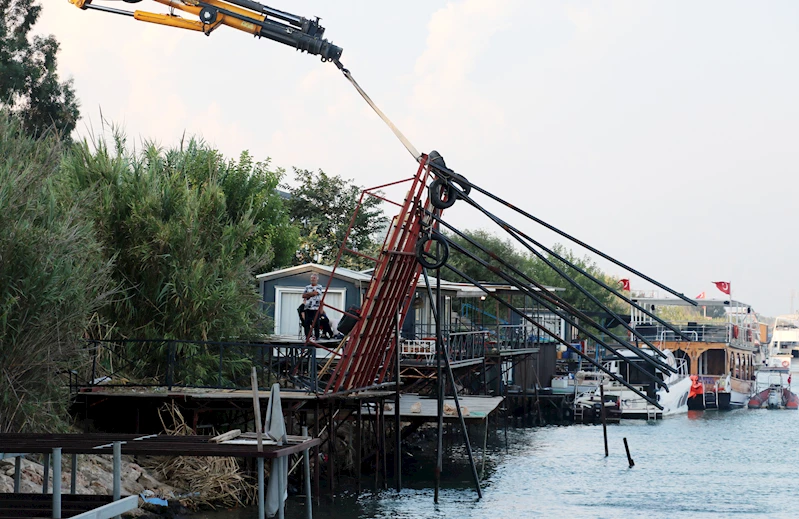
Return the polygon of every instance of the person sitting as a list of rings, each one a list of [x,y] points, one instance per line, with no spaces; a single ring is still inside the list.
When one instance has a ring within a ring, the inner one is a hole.
[[[319,313],[318,322],[319,320],[319,327],[321,331],[321,337],[324,339],[332,339],[334,335],[331,324],[330,320],[323,309]]]

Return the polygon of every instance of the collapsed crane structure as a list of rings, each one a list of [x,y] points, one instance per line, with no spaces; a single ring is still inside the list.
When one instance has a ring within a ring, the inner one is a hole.
[[[375,197],[398,207],[378,256],[370,258],[376,267],[358,315],[343,308],[337,310],[357,321],[339,350],[330,350],[309,336],[306,343],[329,351],[336,357],[331,369],[326,371],[324,389],[312,388],[327,396],[390,387],[400,388],[399,329],[408,312],[420,277],[424,276],[436,326],[436,347],[438,414],[438,458],[436,480],[436,501],[441,468],[443,403],[446,377],[451,383],[478,494],[481,492],[442,331],[441,272],[445,271],[483,291],[490,298],[657,408],[663,409],[652,391],[642,392],[529,315],[494,293],[482,282],[446,261],[452,251],[490,270],[513,288],[623,360],[621,349],[629,350],[653,370],[643,369],[638,363],[631,363],[653,387],[669,388],[653,369],[675,372],[663,359],[665,355],[567,271],[573,271],[686,340],[690,338],[630,298],[488,210],[477,195],[513,211],[528,223],[539,225],[624,270],[694,305],[695,301],[503,199],[447,167],[441,155],[434,151],[422,155],[379,109],[340,61],[343,50],[323,38],[325,29],[315,20],[276,10],[252,0],[149,0],[170,8],[166,14],[119,9],[100,5],[103,0],[68,0],[79,8],[132,17],[136,20],[211,34],[222,25],[278,42],[334,63],[419,163],[414,176],[364,190],[350,224],[350,231],[365,197]],[[462,232],[442,217],[458,200],[477,210],[528,252],[548,266],[564,282],[588,298],[596,308],[617,320],[626,332],[616,333],[542,284]],[[403,201],[386,199],[379,190],[408,183]],[[367,255],[348,246],[349,230],[340,248],[333,270],[339,267],[343,254]],[[433,272],[439,288],[434,295],[429,277]],[[446,239],[456,235],[467,247]],[[192,15],[194,19],[178,16],[177,11]],[[649,346],[648,353],[639,348],[639,342]],[[122,0],[132,5],[145,0]],[[399,431],[400,412],[394,413]],[[321,308],[328,306],[323,296]]]

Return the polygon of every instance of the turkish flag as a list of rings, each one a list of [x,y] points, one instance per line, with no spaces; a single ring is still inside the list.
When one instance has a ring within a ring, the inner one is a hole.
[[[730,295],[731,291],[731,284],[728,282],[721,281],[719,282],[713,282],[720,291],[728,295]]]
[[[630,280],[628,279],[620,279],[620,283],[622,284],[622,290],[626,291],[630,291]]]
[[[701,293],[694,298],[696,299],[706,299],[706,294],[707,293],[703,292]]]

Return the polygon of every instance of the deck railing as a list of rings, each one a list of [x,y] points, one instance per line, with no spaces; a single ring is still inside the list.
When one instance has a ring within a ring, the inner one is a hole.
[[[301,344],[295,345],[237,342],[159,340],[86,340],[86,350],[91,360],[90,366],[82,372],[72,372],[70,379],[70,389],[74,392],[99,386],[108,387],[181,387],[227,389],[250,389],[252,367],[256,367],[260,387],[267,388],[277,381],[284,388],[305,389],[315,391],[318,387],[318,365],[314,347]]]

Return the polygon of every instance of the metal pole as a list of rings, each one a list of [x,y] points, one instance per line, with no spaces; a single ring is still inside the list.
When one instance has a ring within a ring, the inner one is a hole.
[[[444,357],[449,378],[452,388],[453,396],[455,405],[463,434],[465,444],[467,449],[467,453],[472,471],[473,478],[475,483],[479,500],[482,498],[482,493],[480,485],[480,480],[478,475],[468,434],[466,427],[465,420],[463,416],[457,392],[457,388],[449,360],[449,355],[445,353]]]
[[[444,396],[444,384],[442,368],[443,342],[440,314],[441,303],[440,278],[440,269],[437,269],[436,294],[436,304],[433,310],[435,319],[436,341],[436,362],[437,384],[437,436],[436,457],[435,478],[434,503],[438,504],[443,463],[443,418]],[[424,270],[426,281],[429,281],[426,270]],[[439,247],[438,242],[436,242],[436,247]]]
[[[20,455],[15,458],[14,488],[14,492],[19,494],[21,483],[21,460],[22,456]]]
[[[62,450],[59,446],[52,449],[53,463],[53,481],[52,504],[52,515],[53,519],[61,519],[61,460],[61,456]]]
[[[395,447],[394,451],[395,461],[395,469],[396,489],[399,493],[402,488],[402,464],[401,459],[402,455],[401,440],[401,423],[400,400],[401,374],[400,335],[400,313],[397,311],[396,318],[395,336],[396,366],[396,380],[395,403],[395,410],[394,414],[395,418]]]
[[[361,480],[362,458],[362,409],[363,403],[359,398],[358,402],[358,406],[356,422],[356,466],[357,488],[357,495],[359,496],[361,492]]]
[[[606,416],[605,402],[604,395],[604,383],[600,383],[601,413],[601,417],[603,429],[604,443],[605,457],[609,456],[607,431]],[[575,379],[575,386],[577,383]]]
[[[116,501],[120,500],[121,496],[121,442],[116,440],[113,444],[113,500]],[[120,519],[121,516],[116,516],[116,519]]]
[[[306,497],[305,501],[306,519],[312,519],[313,514],[312,509],[311,479],[310,470],[310,460],[309,449],[305,449],[303,452],[304,474],[305,487]],[[302,426],[302,433],[304,437],[308,438],[308,426]]]
[[[70,493],[75,495],[76,491],[77,474],[78,466],[78,454],[76,453],[72,455],[71,464],[71,470]]]
[[[47,495],[48,491],[49,478],[50,466],[50,453],[44,454],[43,478],[42,493]]]
[[[480,478],[482,481],[485,477],[486,452],[487,450],[487,442],[489,427],[489,417],[487,414],[484,424],[484,437],[482,457],[481,470],[481,474]]]
[[[121,498],[121,442],[116,440],[113,444],[113,500],[116,501]]]
[[[264,487],[264,458],[258,456],[257,461],[257,470],[258,486],[257,490],[258,510],[258,519],[265,519],[265,510]]]

